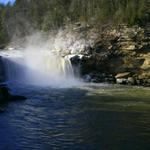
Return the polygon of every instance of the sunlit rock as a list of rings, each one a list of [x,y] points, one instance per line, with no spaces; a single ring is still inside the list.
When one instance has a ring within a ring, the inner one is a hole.
[[[128,78],[129,77],[131,73],[129,72],[125,72],[123,73],[119,73],[114,77],[118,79],[121,78]]]

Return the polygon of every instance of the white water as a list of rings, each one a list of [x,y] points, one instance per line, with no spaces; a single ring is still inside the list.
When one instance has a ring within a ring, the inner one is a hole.
[[[87,46],[84,39],[77,34],[67,29],[65,30],[61,30],[56,33],[52,33],[48,36],[43,33],[39,32],[32,35],[28,36],[17,42],[17,40],[14,40],[14,47],[21,44],[22,50],[16,50],[10,47],[8,51],[0,52],[0,56],[2,56],[3,62],[5,68],[5,72],[6,78],[8,82],[14,82],[26,84],[32,84],[41,86],[42,85],[58,87],[67,87],[79,85],[80,82],[74,74],[74,71],[72,67],[70,60],[67,56],[71,54],[81,54],[79,53],[85,50],[83,49]],[[78,75],[78,70],[75,71]]]
[[[5,73],[7,81],[12,82],[14,82],[26,84],[30,84],[42,86],[64,87],[73,86],[79,84],[79,80],[75,77],[73,69],[70,60],[66,58],[64,58],[58,55],[54,54],[50,51],[45,51],[41,50],[39,51],[28,49],[30,50],[23,50],[21,51],[13,50],[1,52],[0,55],[2,56],[3,62],[5,69]]]

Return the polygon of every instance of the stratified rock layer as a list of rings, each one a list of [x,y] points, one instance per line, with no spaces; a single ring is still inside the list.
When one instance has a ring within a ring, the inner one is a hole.
[[[117,83],[122,84],[140,85],[144,85],[149,86],[150,74],[150,25],[146,25],[148,26],[143,28],[137,26],[131,27],[129,27],[125,25],[121,25],[113,29],[112,28],[104,29],[100,32],[93,29],[89,29],[91,30],[86,32],[89,39],[91,38],[94,42],[92,44],[90,48],[90,53],[86,54],[88,53],[83,54],[82,60],[80,60],[81,68],[81,74],[82,74],[84,78],[87,74],[91,76],[91,81],[98,82],[104,82],[108,81],[109,83],[110,76],[112,76],[111,80],[111,82],[113,77],[115,77]],[[105,74],[105,78],[104,75],[102,78],[102,74]],[[96,32],[95,34],[93,33]],[[96,33],[98,32],[99,34]],[[123,75],[122,77],[120,76]]]

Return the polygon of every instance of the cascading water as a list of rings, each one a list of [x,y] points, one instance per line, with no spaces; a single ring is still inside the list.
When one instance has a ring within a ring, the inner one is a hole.
[[[74,85],[78,82],[76,78],[75,77],[73,69],[71,64],[70,59],[64,58],[59,55],[53,54],[52,52],[48,51],[43,51],[29,50],[21,51],[10,50],[12,51],[1,52],[2,59],[5,69],[6,80],[10,82],[14,82],[26,84],[43,85],[58,86],[62,87],[67,86]]]
[[[10,51],[2,51],[0,54],[2,56],[1,58],[3,63],[5,75],[5,80],[8,81],[19,81],[24,78],[24,70],[23,68],[25,67],[22,67],[23,61],[23,59],[21,58],[23,58],[18,51],[13,51],[13,53]]]

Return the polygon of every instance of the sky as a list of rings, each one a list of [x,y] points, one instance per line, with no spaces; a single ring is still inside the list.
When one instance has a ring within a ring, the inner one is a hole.
[[[14,3],[16,1],[14,0],[0,0],[0,3],[5,4],[7,4],[9,2]]]

